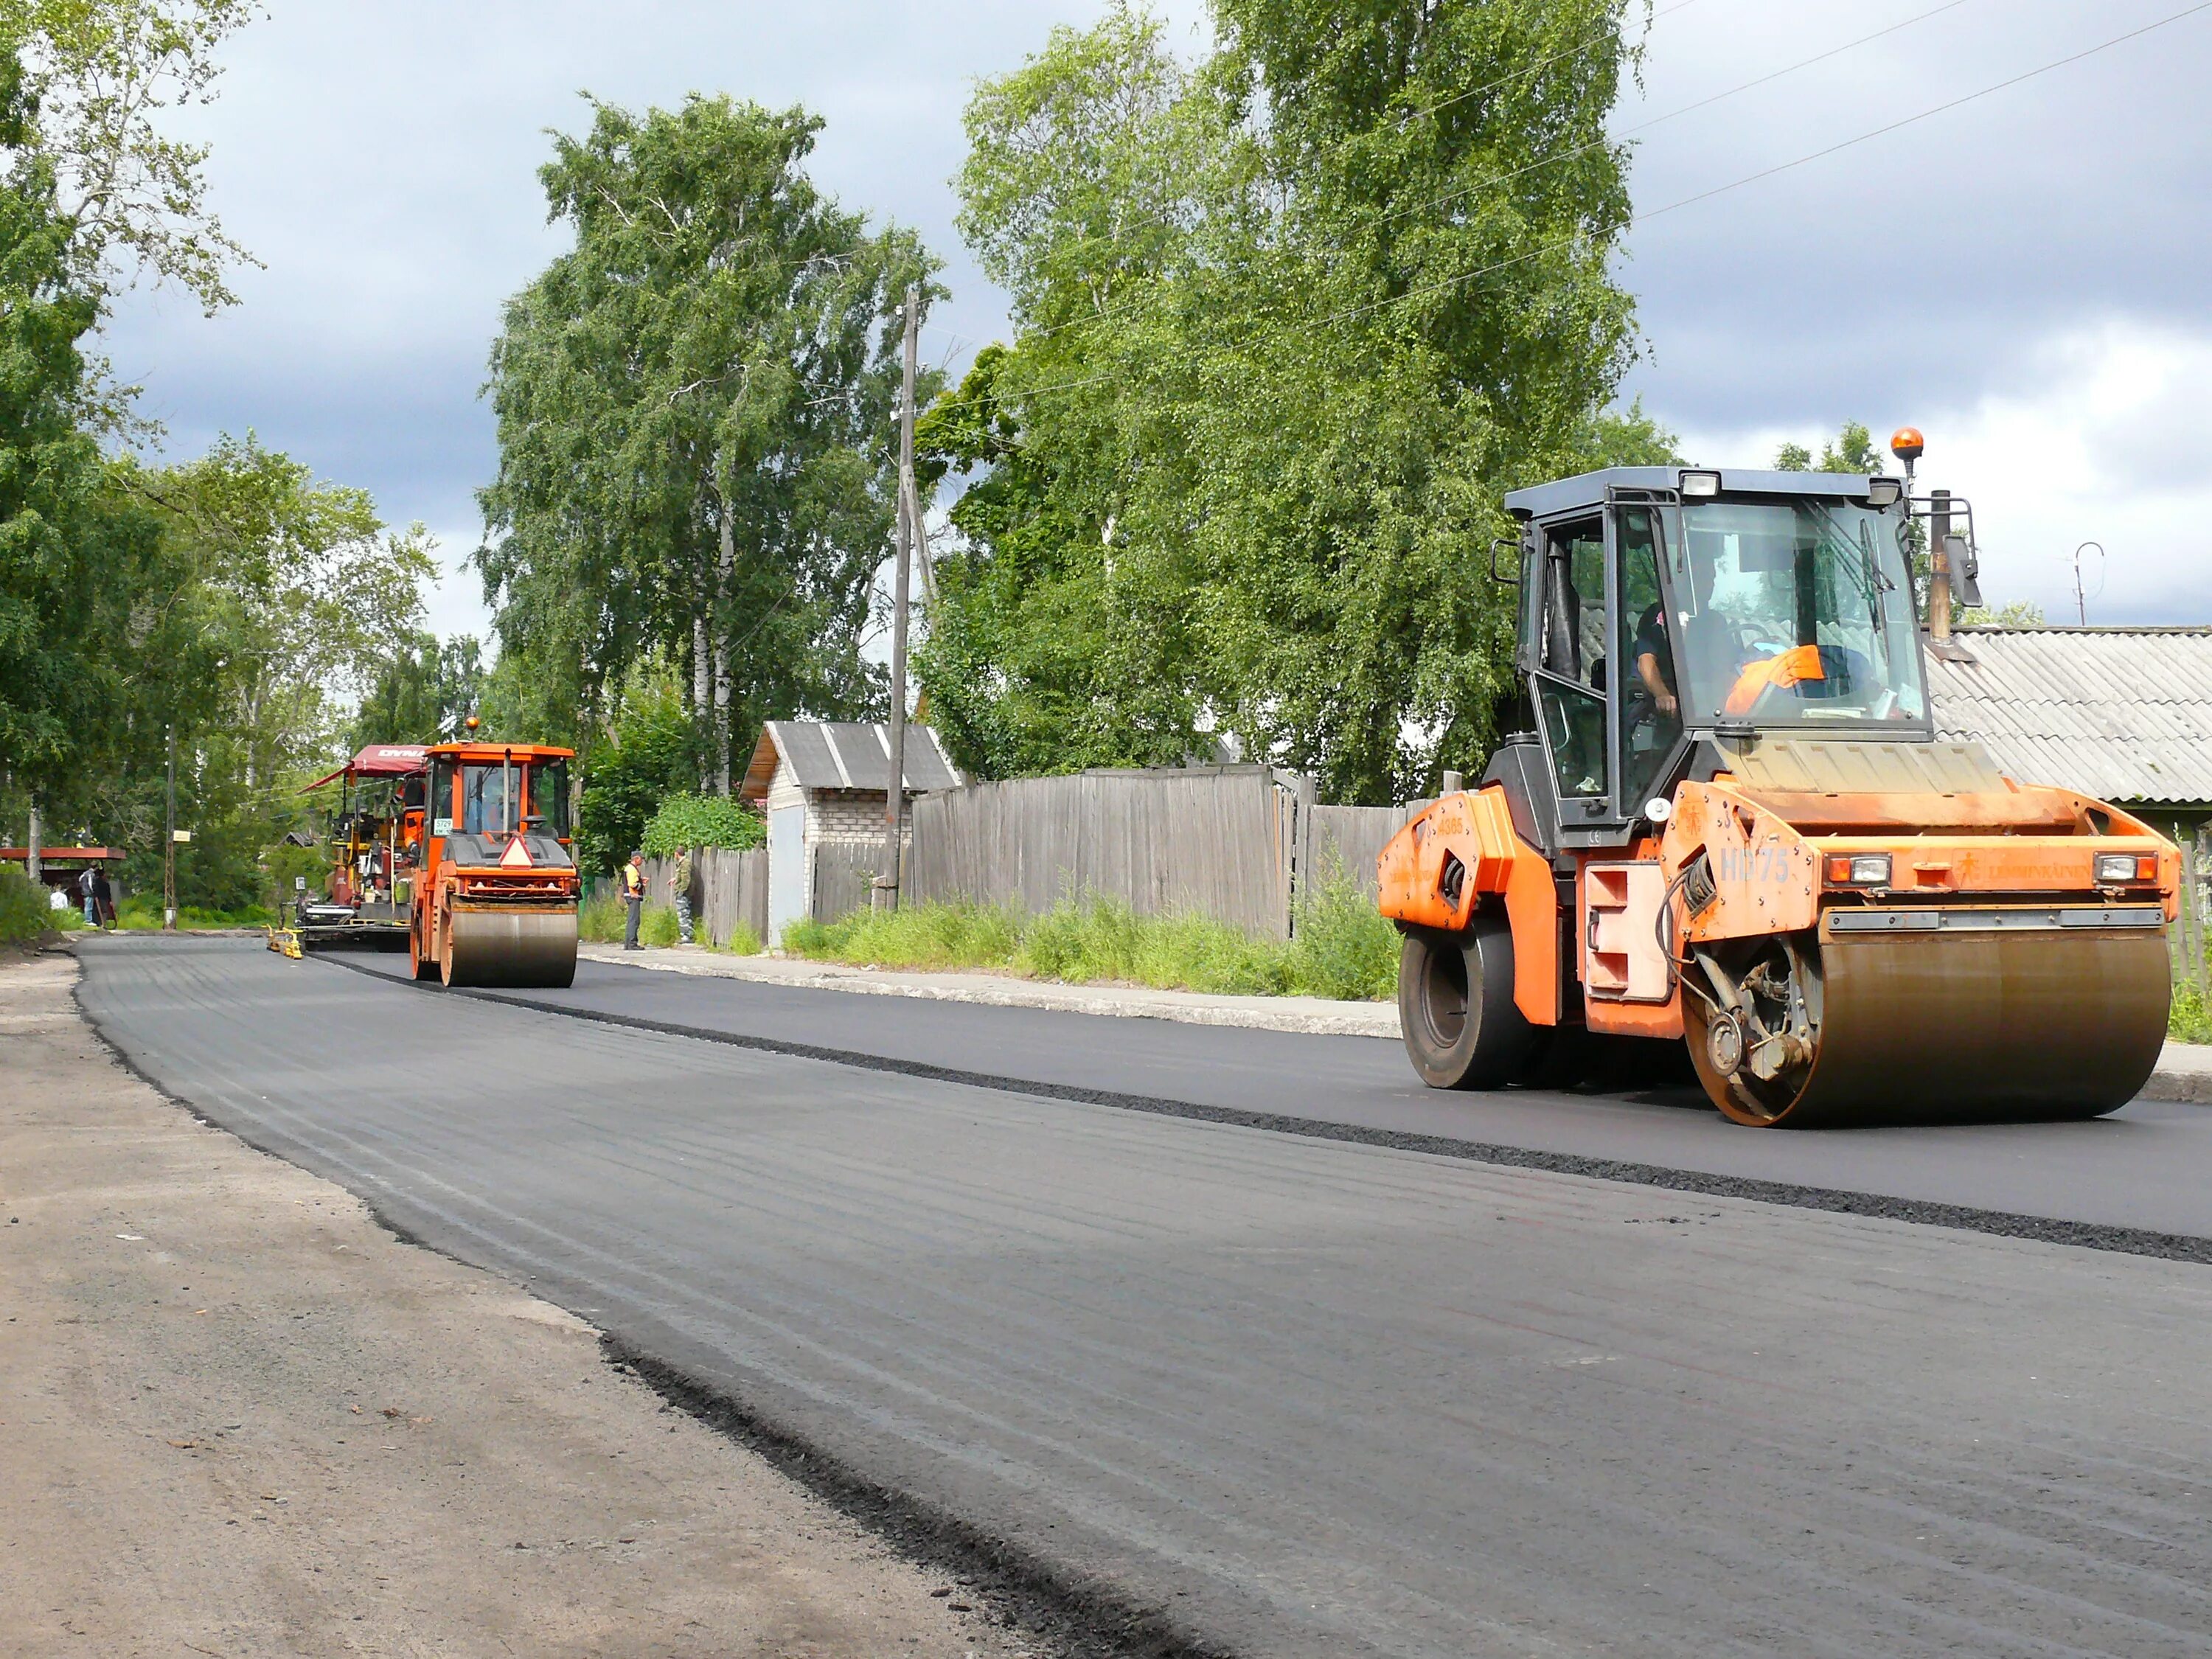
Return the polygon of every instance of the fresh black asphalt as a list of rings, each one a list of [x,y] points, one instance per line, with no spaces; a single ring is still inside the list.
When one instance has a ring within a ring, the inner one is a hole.
[[[2212,1273],[2203,1266],[1246,1128],[735,1046],[401,986],[234,942],[118,939],[85,945],[84,1006],[129,1062],[214,1121],[349,1187],[412,1236],[520,1279],[824,1462],[1030,1564],[1068,1595],[1150,1611],[1206,1646],[1237,1654],[2212,1654]],[[857,1020],[876,1031],[854,1054],[933,1042],[943,1069],[1115,1078],[1153,1091],[1194,1070],[1273,1112],[1513,1113],[1429,1120],[1425,1133],[1588,1134],[1611,1156],[1778,1139],[1784,1157],[1905,1170],[1912,1137],[1733,1134],[1679,1106],[1616,1100],[1425,1100],[1381,1077],[1392,1045],[1042,1015],[595,970],[579,979],[578,1004],[688,1012],[750,1005],[763,1038],[793,1043]],[[1954,1194],[1982,1162],[2038,1165],[2019,1189],[2063,1195],[2066,1170],[2158,1134],[2169,1160],[2202,1154],[2194,1120],[2137,1107],[2109,1125],[1921,1133]],[[1796,1177],[1841,1185],[1835,1165],[1812,1162]],[[2180,1214],[2115,1207],[2117,1225]]]
[[[2141,1099],[2109,1118],[2081,1122],[1863,1129],[1813,1133],[1750,1131],[1726,1123],[1694,1087],[1667,1086],[1644,1091],[1442,1093],[1419,1085],[1395,1040],[1315,1036],[825,990],[585,962],[571,989],[486,994],[533,1006],[746,1039],[803,1051],[873,1057],[905,1066],[1252,1117],[1297,1118],[1395,1137],[1552,1155],[1570,1170],[1613,1164],[1717,1177],[1714,1191],[1773,1198],[1777,1186],[1895,1200],[1905,1217],[1976,1225],[1974,1217],[2042,1218],[2073,1224],[2085,1243],[2099,1228],[2144,1236],[2122,1245],[2160,1254],[2199,1254],[2172,1240],[2212,1240],[2212,1108]],[[332,960],[387,974],[404,974],[405,957],[353,952]]]

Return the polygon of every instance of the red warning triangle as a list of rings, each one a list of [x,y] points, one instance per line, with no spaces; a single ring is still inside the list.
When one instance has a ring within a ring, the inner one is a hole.
[[[510,841],[508,847],[501,857],[500,863],[502,867],[531,867],[532,859],[521,838],[518,836]]]

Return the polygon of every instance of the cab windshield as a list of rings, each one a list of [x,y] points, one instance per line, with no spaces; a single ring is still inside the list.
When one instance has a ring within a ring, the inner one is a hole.
[[[1900,533],[1905,518],[1837,500],[1780,500],[1686,503],[1673,574],[1688,711],[1705,720],[1846,725],[1922,720],[1927,708],[1917,648],[1912,590]]]
[[[520,829],[566,839],[569,832],[566,761],[560,759],[517,760],[511,763],[440,761],[433,792],[440,810],[434,815],[433,834],[442,835],[457,830],[470,834],[496,835]]]

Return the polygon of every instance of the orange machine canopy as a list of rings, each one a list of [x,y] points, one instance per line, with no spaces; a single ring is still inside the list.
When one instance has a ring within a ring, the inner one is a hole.
[[[306,786],[303,791],[314,789],[348,775],[358,777],[388,777],[410,775],[423,769],[428,750],[424,745],[373,744],[366,746],[343,766]]]

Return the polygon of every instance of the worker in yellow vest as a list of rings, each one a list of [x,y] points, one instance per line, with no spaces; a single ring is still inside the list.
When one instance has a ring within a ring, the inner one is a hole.
[[[642,908],[646,893],[646,883],[642,870],[642,852],[635,851],[622,869],[623,893],[627,912],[624,949],[629,951],[641,949],[639,936]]]

